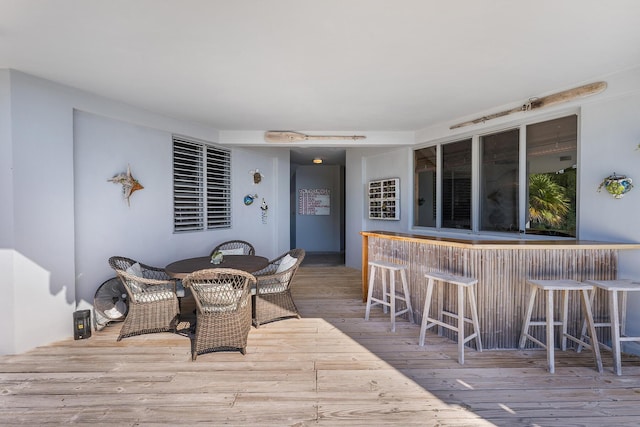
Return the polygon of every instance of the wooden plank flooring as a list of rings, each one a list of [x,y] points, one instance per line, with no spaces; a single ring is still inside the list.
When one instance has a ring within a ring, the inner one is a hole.
[[[116,343],[119,323],[93,334],[90,339],[75,341],[71,338],[21,354],[0,357],[0,425],[90,424],[95,425],[179,425],[332,426],[336,425],[371,426],[397,425],[444,426],[635,426],[640,424],[640,358],[625,356],[622,376],[613,375],[611,353],[603,352],[605,373],[597,374],[590,352],[557,351],[556,374],[547,374],[544,350],[466,352],[464,366],[458,365],[456,343],[428,332],[425,348],[417,345],[419,326],[399,320],[396,333],[389,332],[389,321],[379,308],[372,309],[372,319],[363,321],[365,305],[361,302],[360,272],[346,267],[301,267],[294,285],[294,297],[303,318],[272,323],[251,330],[246,356],[234,351],[201,355],[195,363],[190,360],[190,341],[187,335],[163,333],[132,337]]]

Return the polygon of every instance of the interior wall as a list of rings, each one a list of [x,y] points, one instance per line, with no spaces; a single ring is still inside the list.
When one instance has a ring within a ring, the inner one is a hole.
[[[346,200],[345,213],[345,265],[352,268],[362,269],[362,242],[361,231],[383,230],[388,231],[407,232],[409,217],[408,212],[412,197],[412,166],[409,161],[410,146],[391,148],[354,148],[346,150],[345,185]],[[373,180],[387,178],[400,178],[400,221],[374,220],[368,219],[368,181]]]
[[[365,160],[365,173],[364,171],[365,195],[368,193],[368,181],[395,178],[400,178],[400,189],[399,200],[400,220],[386,220],[368,219],[368,197],[365,196],[365,220],[364,225],[366,230],[370,231],[375,230],[382,231],[403,232],[407,232],[410,224],[409,220],[412,207],[413,195],[412,184],[413,178],[412,173],[413,167],[409,160],[408,154],[412,149],[404,147],[368,155]]]
[[[348,148],[345,154],[345,266],[360,270],[362,262],[362,239],[360,233],[364,228],[364,203],[365,197],[364,182],[364,153],[368,150],[361,148]]]
[[[329,215],[301,215],[299,209],[295,208],[295,227],[296,233],[295,246],[309,252],[340,252],[342,245],[341,238],[342,234],[343,188],[341,165],[314,165],[312,166],[297,166],[295,176],[295,193],[294,195],[297,204],[300,189],[328,189],[330,193],[330,204]]]
[[[0,291],[4,297],[0,299],[0,312],[4,314],[4,319],[9,321],[9,326],[13,326],[13,320],[15,316],[14,265],[14,226],[13,203],[7,201],[13,200],[13,162],[11,130],[10,79],[9,71],[0,69],[0,193],[4,202],[0,204],[0,267],[3,277],[0,281]],[[15,347],[16,334],[13,328],[6,325],[0,329],[0,354],[5,354]]]
[[[638,121],[640,114],[640,80],[634,93],[591,104],[582,108],[581,121],[581,145],[579,149],[580,165],[586,165],[578,169],[580,186],[579,191],[580,201],[579,234],[581,239],[604,241],[627,242],[640,243],[640,223],[637,219],[640,211],[640,132]],[[614,173],[621,175],[626,175],[634,180],[637,186],[620,199],[615,199],[604,190],[598,193],[597,189],[602,179]],[[640,250],[620,251],[618,277],[640,281]],[[628,336],[640,336],[640,295],[636,292],[628,293],[627,332]],[[624,343],[625,350],[640,354],[640,343]]]
[[[64,89],[42,80],[10,71],[10,78],[12,174],[12,191],[4,201],[9,204],[13,212],[13,281],[6,286],[12,287],[14,298],[12,302],[14,307],[13,318],[6,318],[5,328],[13,329],[15,338],[6,352],[23,351],[39,343],[46,343],[70,336],[73,332],[72,314],[75,308],[73,214],[72,112]]]

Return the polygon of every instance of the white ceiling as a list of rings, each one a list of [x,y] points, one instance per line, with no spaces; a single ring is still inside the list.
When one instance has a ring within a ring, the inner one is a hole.
[[[85,90],[172,117],[210,125],[220,130],[413,131],[485,110],[586,83],[611,73],[640,64],[640,0],[318,0],[0,0],[0,67],[11,68]]]

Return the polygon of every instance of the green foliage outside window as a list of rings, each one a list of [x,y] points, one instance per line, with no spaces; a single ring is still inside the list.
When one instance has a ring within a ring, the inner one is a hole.
[[[533,174],[529,176],[529,211],[530,229],[551,234],[574,237],[576,236],[576,169],[571,168],[561,173],[551,173]]]

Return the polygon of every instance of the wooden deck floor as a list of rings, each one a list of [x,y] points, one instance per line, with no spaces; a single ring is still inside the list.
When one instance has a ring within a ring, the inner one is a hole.
[[[447,426],[616,426],[640,424],[640,359],[626,356],[623,361],[623,377],[612,374],[610,353],[604,352],[605,372],[600,375],[594,368],[591,353],[557,352],[556,374],[547,374],[544,350],[466,352],[465,366],[457,364],[455,343],[428,332],[425,348],[417,345],[419,326],[399,321],[396,334],[389,332],[389,320],[376,308],[372,320],[365,322],[360,293],[360,272],[344,267],[301,267],[296,279],[294,295],[303,318],[277,322],[251,330],[246,356],[236,352],[206,354],[191,362],[189,337],[166,333],[132,337],[116,343],[118,324],[95,333],[90,339],[77,341],[70,339],[20,354],[0,357],[0,425],[86,424],[115,426],[132,425],[231,425],[274,426],[346,425],[369,426],[394,425]]]

